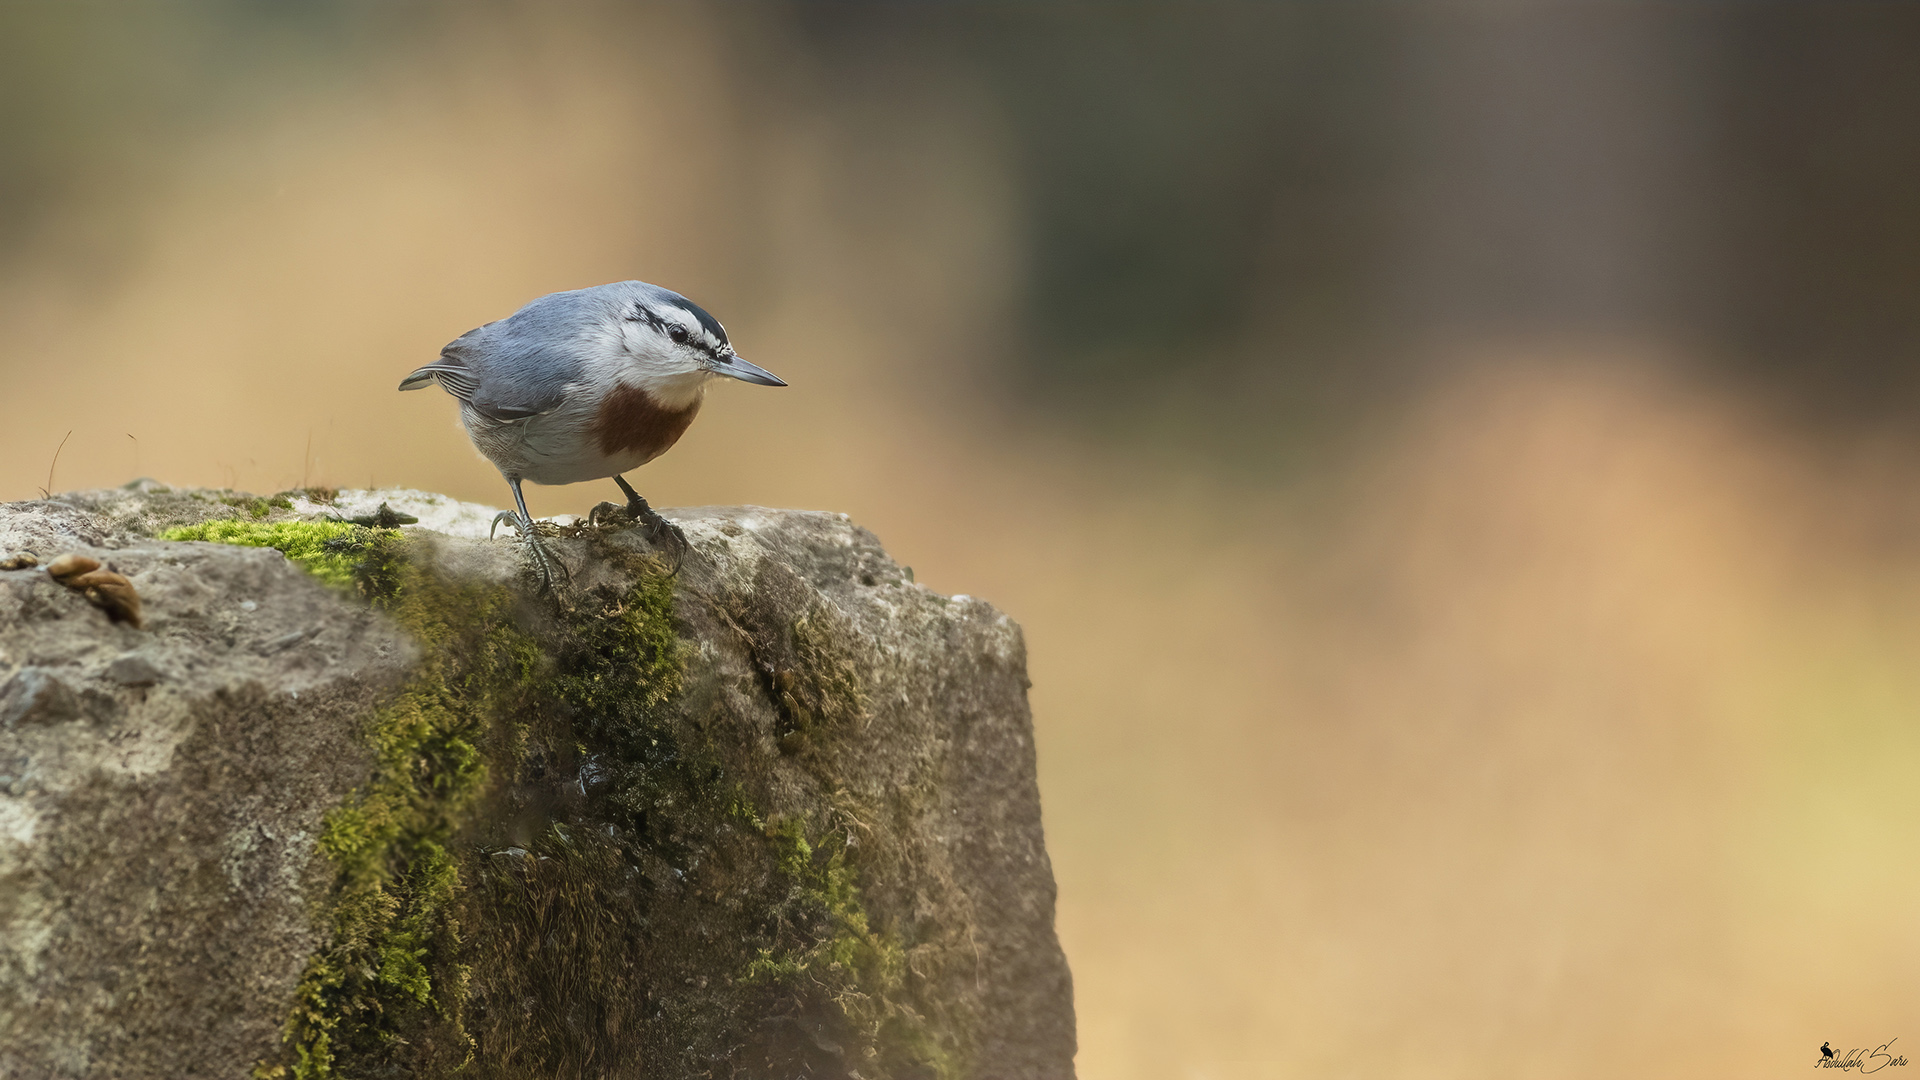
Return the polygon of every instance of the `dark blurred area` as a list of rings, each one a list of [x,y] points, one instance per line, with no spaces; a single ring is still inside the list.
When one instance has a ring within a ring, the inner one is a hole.
[[[1718,372],[1753,378],[1818,417],[1907,418],[1920,403],[1912,359],[1920,342],[1920,188],[1920,69],[1912,61],[1920,8],[1896,4],[1586,4],[1305,4],[1013,9],[962,5],[826,6],[789,13],[856,92],[878,93],[903,56],[936,55],[989,87],[1019,168],[1024,254],[1020,315],[999,372],[1010,392],[1114,434],[1168,431],[1167,411],[1184,412],[1176,429],[1202,441],[1223,437],[1222,407],[1268,417],[1274,439],[1338,406],[1390,395],[1421,345],[1492,335],[1634,335],[1684,341]]]
[[[775,394],[720,387],[685,441],[634,479],[655,504],[754,503],[847,511],[933,588],[987,597],[1026,629],[1047,832],[1088,1078],[1692,1074],[1768,1075],[1898,1035],[1920,983],[1920,787],[1920,439],[1920,63],[1920,5],[1837,3],[1323,3],[1170,5],[200,2],[0,6],[0,499],[155,477],[264,492],[311,484],[415,487],[498,505],[506,488],[468,446],[445,399],[392,388],[450,338],[546,292],[637,276],[681,290],[721,317],[744,354],[793,384]],[[611,485],[528,490],[537,514],[584,513]]]
[[[1491,335],[1640,335],[1683,341],[1722,372],[1757,378],[1817,416],[1909,416],[1920,404],[1911,356],[1920,340],[1920,188],[1920,69],[1911,60],[1920,14],[1911,4],[1225,4],[1196,8],[926,4],[738,5],[718,16],[749,54],[801,49],[804,56],[727,72],[737,94],[790,95],[796,65],[827,108],[888,101],[932,70],[962,80],[1003,125],[1019,198],[1018,323],[982,329],[1005,394],[1113,437],[1218,440],[1245,425],[1219,422],[1222,408],[1269,420],[1264,438],[1323,429],[1327,411],[1393,394],[1422,345]],[[493,5],[227,2],[0,7],[0,244],[19,244],[49,207],[95,192],[121,195],[157,178],[173,146],[221,126],[262,119],[295,94],[318,92]]]

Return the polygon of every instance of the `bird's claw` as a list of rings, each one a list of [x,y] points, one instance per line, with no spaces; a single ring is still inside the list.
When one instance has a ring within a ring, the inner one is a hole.
[[[493,520],[489,535],[491,539],[503,521],[513,526],[520,538],[526,542],[542,575],[542,591],[550,591],[555,584],[556,574],[561,581],[570,580],[570,574],[564,565],[549,551],[539,537],[531,521],[523,521],[512,511],[501,511]]]
[[[691,546],[683,531],[674,523],[653,512],[643,526],[649,540],[658,546],[670,548],[675,552],[677,567],[681,559]]]
[[[683,532],[652,509],[647,502],[622,476],[617,475],[612,478],[628,499],[625,509],[627,515],[642,526],[647,537],[654,546],[669,549],[673,554],[672,572],[677,573],[691,547]]]
[[[658,548],[670,548],[674,554],[674,569],[680,569],[680,560],[691,546],[687,541],[687,535],[678,526],[660,516],[660,512],[647,504],[647,500],[633,500],[640,504],[629,503],[625,510],[647,533],[647,538]]]
[[[673,572],[678,572],[691,545],[680,528],[652,509],[644,498],[634,494],[629,500],[625,512],[640,525],[648,539],[653,545],[670,550],[673,556]]]

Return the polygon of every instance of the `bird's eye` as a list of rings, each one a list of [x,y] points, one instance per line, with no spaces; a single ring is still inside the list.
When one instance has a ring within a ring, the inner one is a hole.
[[[675,326],[669,330],[669,337],[676,343],[685,343],[688,339],[688,333],[683,327]]]

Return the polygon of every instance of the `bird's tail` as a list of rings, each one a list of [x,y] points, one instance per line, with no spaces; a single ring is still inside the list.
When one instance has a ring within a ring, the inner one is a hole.
[[[430,366],[418,369],[405,378],[399,385],[398,389],[402,391],[416,390],[425,387],[434,381],[435,375],[434,369]]]

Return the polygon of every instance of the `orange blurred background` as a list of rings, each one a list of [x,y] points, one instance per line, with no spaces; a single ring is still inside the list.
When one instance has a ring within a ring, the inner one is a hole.
[[[1786,1076],[1836,1049],[1912,1039],[1920,977],[1920,448],[1919,311],[1920,17],[1882,6],[1528,4],[1032,9],[962,5],[311,4],[207,3],[0,8],[0,500],[153,478],[262,492],[306,485],[418,487],[500,506],[508,490],[465,441],[446,396],[393,389],[446,341],[543,293],[638,276],[694,296],[787,390],[721,385],[685,441],[632,479],[658,505],[750,503],[847,511],[935,589],[985,596],[1027,629],[1045,811],[1087,1078]],[[528,488],[535,514],[583,513],[613,486]]]

